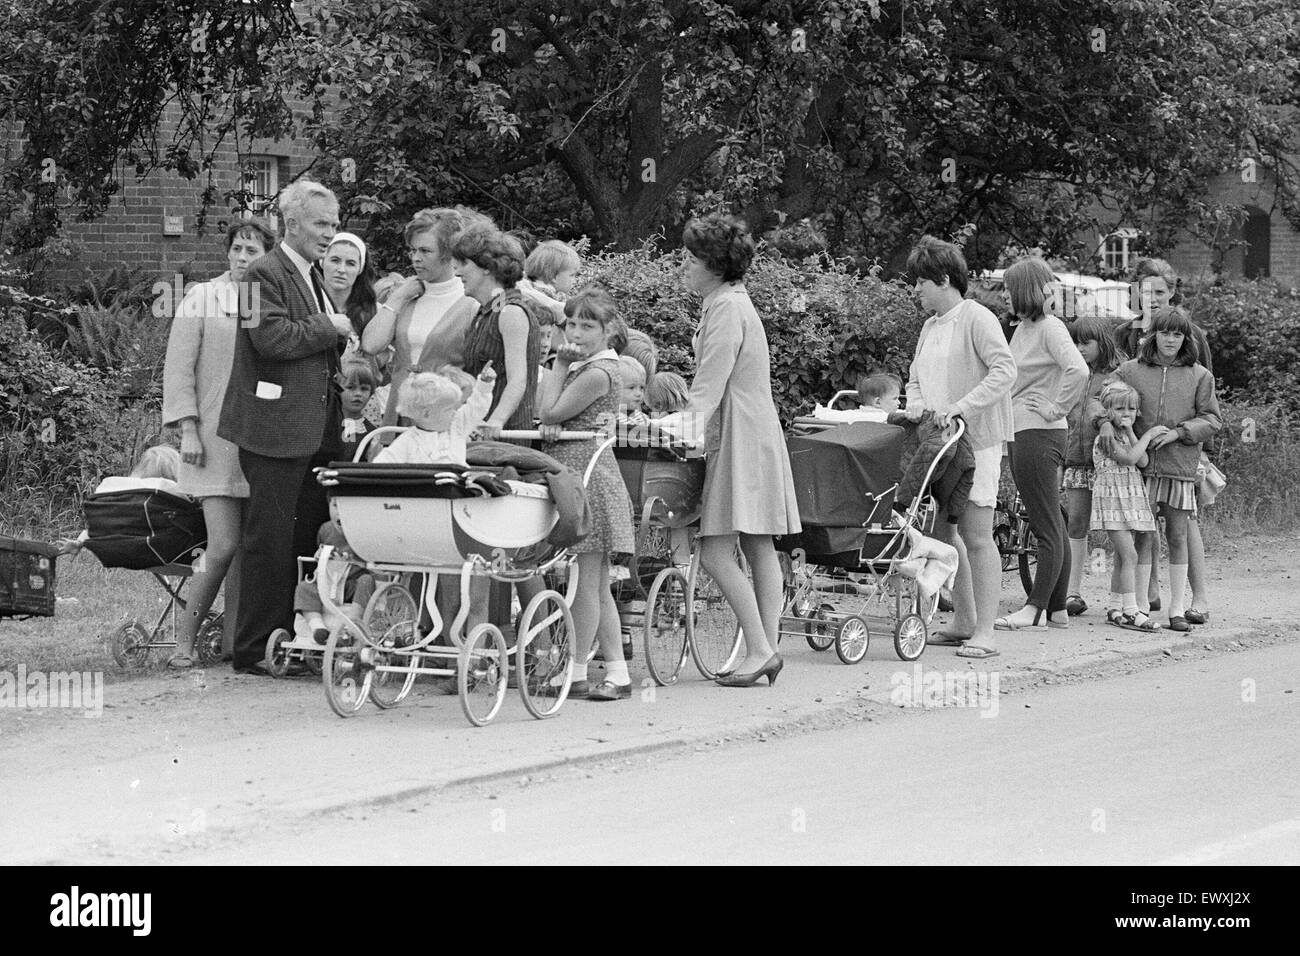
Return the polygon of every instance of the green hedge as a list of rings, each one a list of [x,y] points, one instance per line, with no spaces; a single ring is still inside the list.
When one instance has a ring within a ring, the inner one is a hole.
[[[905,379],[923,319],[907,285],[849,272],[845,265],[817,256],[794,262],[762,249],[746,277],[746,286],[765,327],[771,352],[773,392],[783,421],[788,422],[840,388],[853,387],[859,375],[881,364]],[[647,332],[659,345],[661,366],[689,376],[694,373],[691,340],[700,316],[700,297],[686,291],[682,281],[684,253],[657,254],[648,247],[627,252],[592,255],[584,266],[582,279],[600,282],[613,292],[629,325]]]
[[[1300,414],[1300,292],[1284,288],[1272,280],[1225,282],[1193,290],[1186,298],[1186,304],[1194,320],[1205,328],[1213,356],[1215,373],[1222,399],[1245,405],[1275,405],[1295,414]]]

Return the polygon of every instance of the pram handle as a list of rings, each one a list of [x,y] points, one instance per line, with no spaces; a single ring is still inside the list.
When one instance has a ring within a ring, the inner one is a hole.
[[[856,399],[858,393],[856,389],[848,389],[837,391],[828,402],[826,408],[830,409],[834,409],[837,402],[846,397],[853,397]]]
[[[378,436],[388,434],[397,435],[407,431],[409,426],[396,426],[390,425],[376,428],[366,434],[361,440],[355,452],[353,462],[364,462],[366,450],[371,442]],[[508,430],[500,432],[500,438],[507,440],[540,440],[540,433],[535,430]],[[562,431],[558,440],[587,440],[603,437],[603,433],[594,431]]]

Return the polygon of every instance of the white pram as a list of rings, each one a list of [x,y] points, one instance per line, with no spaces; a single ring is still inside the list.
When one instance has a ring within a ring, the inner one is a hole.
[[[569,691],[569,665],[575,638],[570,606],[577,582],[577,567],[568,551],[545,541],[561,518],[547,486],[498,478],[499,468],[370,463],[364,460],[366,444],[380,435],[402,430],[385,426],[368,434],[357,450],[355,461],[318,470],[318,479],[328,492],[331,510],[354,554],[352,560],[370,571],[398,574],[377,589],[361,622],[348,619],[331,636],[325,648],[322,674],[329,704],[341,717],[354,715],[368,699],[383,709],[397,705],[410,693],[417,676],[456,677],[465,717],[480,727],[495,717],[507,691],[511,654],[524,707],[537,719],[557,713]],[[482,623],[463,633],[470,606],[470,582],[475,576],[513,583],[538,576],[567,565],[566,594],[544,588],[522,611],[513,648],[497,624]],[[459,576],[460,609],[447,627],[434,602],[437,575]],[[615,439],[591,432],[564,432],[559,440],[602,439],[582,478],[585,486],[597,457]],[[322,583],[320,595],[325,610],[338,615],[336,596]],[[433,623],[427,634],[420,634],[420,608],[426,608]],[[538,432],[503,432],[506,439],[538,439]],[[316,560],[328,562],[332,549],[322,545]],[[444,633],[451,644],[433,644]]]

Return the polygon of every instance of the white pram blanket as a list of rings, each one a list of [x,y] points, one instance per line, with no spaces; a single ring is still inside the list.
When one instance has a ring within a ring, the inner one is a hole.
[[[943,587],[951,588],[954,583],[959,560],[956,548],[938,540],[924,535],[914,528],[907,528],[907,534],[910,544],[909,556],[898,564],[899,573],[916,580],[923,607]]]

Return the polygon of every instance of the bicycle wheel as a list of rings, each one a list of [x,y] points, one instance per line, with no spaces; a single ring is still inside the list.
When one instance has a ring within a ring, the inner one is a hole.
[[[1036,568],[1037,542],[1033,532],[1026,526],[1024,530],[1024,543],[1019,552],[1018,563],[1020,580],[1027,595],[1032,593]]]
[[[686,630],[688,599],[688,580],[677,568],[666,568],[657,575],[649,590],[643,628],[643,643],[648,669],[653,680],[661,687],[676,683],[689,653]]]
[[[734,612],[713,577],[702,567],[699,550],[695,549],[692,555],[688,578],[686,627],[688,644],[697,668],[706,680],[713,680],[737,660],[743,646],[743,635]],[[748,575],[748,566],[737,547],[736,556],[741,566]]]

